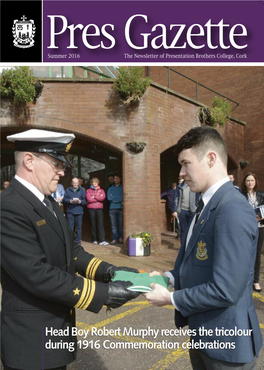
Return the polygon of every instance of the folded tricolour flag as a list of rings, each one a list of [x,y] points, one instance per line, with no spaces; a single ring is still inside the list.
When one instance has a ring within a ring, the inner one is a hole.
[[[144,292],[148,292],[152,290],[150,286],[151,283],[156,283],[168,288],[169,280],[169,278],[167,277],[162,276],[158,275],[153,276],[149,276],[149,273],[136,273],[124,271],[116,271],[114,277],[111,281],[130,281],[134,285],[130,286],[132,287],[126,288],[132,291]]]

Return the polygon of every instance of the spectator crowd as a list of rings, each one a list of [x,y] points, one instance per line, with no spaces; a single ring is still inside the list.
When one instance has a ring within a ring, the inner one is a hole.
[[[121,178],[118,174],[108,175],[108,185],[105,191],[100,185],[100,181],[97,177],[93,177],[90,181],[89,187],[85,190],[84,186],[84,179],[75,177],[71,179],[71,186],[65,189],[63,185],[59,183],[56,190],[52,195],[55,201],[57,202],[70,225],[71,230],[74,234],[76,244],[81,244],[82,238],[83,221],[84,213],[86,208],[88,213],[91,231],[91,242],[96,245],[101,245],[105,246],[110,243],[106,241],[104,221],[105,216],[104,211],[109,213],[112,236],[110,245],[123,244],[123,188],[121,182]],[[1,192],[7,188],[9,184],[9,180],[3,180]]]

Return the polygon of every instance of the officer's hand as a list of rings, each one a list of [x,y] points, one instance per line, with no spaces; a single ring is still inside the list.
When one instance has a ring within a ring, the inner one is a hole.
[[[116,308],[121,306],[127,302],[128,301],[137,297],[140,293],[141,292],[135,292],[125,289],[133,285],[131,282],[127,281],[128,282],[120,281],[115,281],[117,282],[109,283],[108,288],[108,296],[105,303],[104,304],[112,308]]]
[[[113,278],[116,271],[124,271],[137,273],[140,272],[136,269],[127,267],[123,267],[111,266],[107,269],[107,272],[104,279],[104,282],[109,282]]]

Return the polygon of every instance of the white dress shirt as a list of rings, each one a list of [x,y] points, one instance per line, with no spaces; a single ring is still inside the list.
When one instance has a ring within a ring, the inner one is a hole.
[[[21,183],[23,185],[37,197],[46,207],[45,203],[43,203],[43,201],[45,197],[35,186],[27,181],[16,175],[15,174],[15,179]]]
[[[15,174],[15,179],[21,183],[23,185],[30,191],[43,203],[46,208],[47,206],[44,202],[45,196],[32,184],[27,181],[16,175]],[[54,216],[58,219],[58,218],[56,214],[54,210],[53,212]]]

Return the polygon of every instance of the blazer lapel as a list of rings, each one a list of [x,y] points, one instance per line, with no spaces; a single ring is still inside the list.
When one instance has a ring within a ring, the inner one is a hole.
[[[201,233],[202,230],[209,218],[210,213],[211,209],[210,204],[211,200],[206,206],[199,219],[198,220],[197,224],[195,226],[192,234],[190,239],[186,250],[183,258],[183,262],[185,261],[195,246],[200,233]]]

